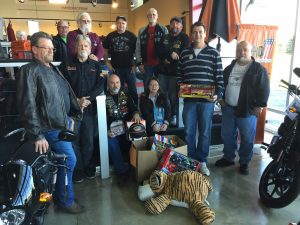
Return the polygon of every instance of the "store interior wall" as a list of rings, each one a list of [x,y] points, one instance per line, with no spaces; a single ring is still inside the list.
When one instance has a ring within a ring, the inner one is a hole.
[[[49,4],[48,1],[42,0],[27,0],[23,3],[21,3],[17,0],[1,0],[0,17],[5,18],[5,24],[7,25],[10,17],[14,31],[23,30],[28,33],[27,19],[38,20],[40,30],[54,35],[57,33],[55,25],[55,22],[60,19],[70,20],[70,30],[73,30],[77,28],[76,17],[79,12],[86,11],[91,15],[93,21],[92,30],[99,35],[106,35],[113,30],[110,27],[112,23],[118,15],[122,15],[128,18],[128,29],[137,34],[139,28],[147,24],[146,12],[149,8],[154,7],[158,10],[160,24],[168,25],[171,17],[176,16],[184,16],[187,24],[189,24],[189,0],[152,0],[132,11],[130,7],[130,0],[117,0],[119,6],[115,9],[112,8],[110,4],[98,4],[94,8],[91,3],[79,3],[79,0],[69,0],[68,4],[61,5]],[[182,12],[187,12],[183,15]]]

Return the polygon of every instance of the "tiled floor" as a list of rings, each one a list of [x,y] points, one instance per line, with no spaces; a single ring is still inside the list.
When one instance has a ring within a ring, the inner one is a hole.
[[[167,210],[160,215],[152,216],[146,214],[142,203],[137,198],[137,187],[135,183],[132,179],[127,187],[120,188],[116,183],[114,175],[113,177],[102,181],[98,176],[94,181],[87,180],[81,184],[75,185],[76,196],[80,201],[86,207],[87,211],[80,215],[69,215],[53,211],[52,205],[46,218],[45,225],[149,225],[181,225],[185,224],[194,225],[198,224],[195,218],[188,209],[170,206]],[[215,225],[288,225],[289,222],[295,222],[300,220],[300,197],[287,207],[280,209],[273,209],[264,207],[259,201],[258,186],[260,176],[270,160],[267,154],[261,150],[257,149],[250,165],[250,174],[245,176],[238,174],[238,165],[224,169],[216,168],[213,163],[221,156],[210,158],[208,165],[211,171],[211,179],[214,187],[214,191],[209,196],[210,207],[215,211],[216,215]]]

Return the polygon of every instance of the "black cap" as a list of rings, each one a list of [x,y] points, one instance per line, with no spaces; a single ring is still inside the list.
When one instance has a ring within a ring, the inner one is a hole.
[[[125,16],[117,16],[116,19],[117,22],[120,18],[121,19],[125,21],[127,21]]]
[[[182,24],[182,19],[180,17],[174,16],[176,17],[171,18],[170,22],[171,24],[174,20],[175,21]]]

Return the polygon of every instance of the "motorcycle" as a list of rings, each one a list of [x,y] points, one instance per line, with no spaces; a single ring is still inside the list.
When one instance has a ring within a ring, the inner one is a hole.
[[[287,108],[283,123],[279,127],[277,133],[272,139],[271,144],[262,143],[262,148],[266,149],[272,159],[272,160],[265,169],[260,179],[259,186],[259,193],[261,201],[265,206],[273,208],[281,208],[286,206],[293,202],[297,197],[300,191],[300,116],[300,87],[289,83],[281,79],[281,83],[285,86],[280,86],[287,88],[288,92],[294,99],[292,103]],[[300,78],[300,68],[295,68],[294,73]]]
[[[68,169],[65,163],[66,159],[66,155],[62,154],[57,154],[51,151],[46,154],[41,154],[35,153],[33,144],[25,140],[24,139],[24,129],[17,129],[4,136],[4,142],[2,139],[2,143],[6,144],[5,152],[12,155],[7,162],[3,163],[3,156],[1,159],[2,163],[0,166],[0,225],[42,225],[44,221],[44,215],[46,212],[52,198],[52,194],[55,190],[56,176],[58,168],[63,166],[66,170]],[[74,140],[67,135],[74,135],[68,131],[60,133],[59,140]]]

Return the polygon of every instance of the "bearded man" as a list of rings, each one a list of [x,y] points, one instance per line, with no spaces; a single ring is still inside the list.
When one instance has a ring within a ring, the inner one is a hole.
[[[222,130],[221,132],[224,145],[223,151],[224,155],[222,159],[216,161],[215,165],[218,167],[225,167],[234,165],[234,161],[237,150],[239,155],[240,173],[246,176],[249,172],[248,169],[248,165],[251,160],[253,153],[253,148],[256,130],[257,116],[258,118],[263,106],[266,108],[270,90],[268,74],[265,68],[252,57],[251,56],[252,45],[246,41],[242,41],[237,45],[236,58],[229,66],[224,69],[224,78],[225,94],[220,103],[222,107]],[[240,146],[238,150],[238,129],[240,136]]]
[[[95,61],[99,61],[103,58],[104,54],[104,51],[101,40],[97,34],[92,32],[91,33],[92,25],[92,21],[90,15],[86,12],[80,12],[77,17],[77,21],[78,29],[69,32],[67,37],[68,55],[71,59],[72,58],[76,56],[75,47],[75,42],[77,35],[82,34],[82,35],[86,35],[90,38],[91,44],[91,53],[88,58],[95,60]]]
[[[101,72],[100,64],[96,61],[88,57],[90,56],[91,50],[91,42],[88,36],[79,34],[76,39],[75,46],[76,57],[72,59],[66,64],[61,64],[61,70],[73,89],[83,112],[83,117],[82,121],[75,121],[75,131],[79,134],[78,139],[74,144],[74,147],[77,159],[77,163],[73,175],[73,182],[77,183],[82,182],[84,178],[93,179],[95,176],[95,166],[96,168],[95,160],[92,159],[94,148],[94,134],[96,123],[96,97],[104,91],[105,83],[105,78]]]

